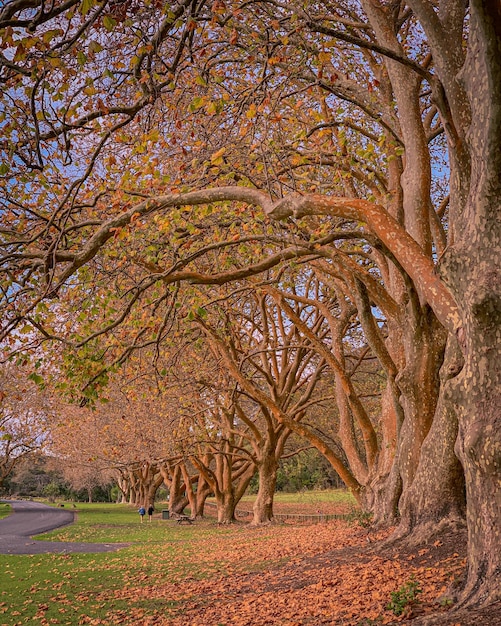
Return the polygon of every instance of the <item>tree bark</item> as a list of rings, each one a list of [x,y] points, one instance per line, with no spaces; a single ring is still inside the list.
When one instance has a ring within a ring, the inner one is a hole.
[[[440,373],[441,385],[440,396],[432,426],[422,446],[416,475],[410,487],[404,494],[400,503],[401,520],[394,538],[405,536],[407,541],[416,544],[428,540],[445,529],[455,530],[465,525],[465,495],[464,472],[454,449],[458,433],[458,423],[453,398],[455,391],[455,379],[462,366],[463,360],[454,337],[450,336],[444,362]]]
[[[193,488],[192,480],[187,469],[185,464],[183,462],[181,465],[181,470],[184,482],[186,495],[191,512],[191,517],[194,518],[198,516],[197,503],[196,495]]]
[[[430,309],[421,310],[417,302],[410,302],[408,307],[412,309],[408,316],[409,322],[404,333],[404,344],[406,364],[395,380],[401,391],[401,402],[405,415],[399,438],[399,467],[402,480],[403,494],[413,484],[420,458],[422,445],[432,425],[437,405],[439,393],[439,370],[443,362],[446,336]]]
[[[169,512],[172,514],[181,514],[188,503],[188,499],[184,494],[184,486],[183,486],[181,470],[178,464],[173,467],[166,468],[161,466],[161,473],[165,484],[169,490]]]
[[[197,489],[196,494],[196,517],[204,517],[204,510],[206,499],[211,495],[212,491],[211,487],[202,475],[200,474],[198,478]]]
[[[253,506],[253,517],[252,524],[257,525],[271,522],[273,519],[273,503],[277,477],[278,462],[277,462],[275,450],[272,446],[265,446],[261,460],[258,465],[259,486],[257,496]]]
[[[235,514],[236,502],[232,490],[224,491],[217,490],[216,494],[217,514],[217,520],[218,524],[230,524],[236,521]]]
[[[472,109],[472,121],[467,137],[472,159],[472,171],[468,201],[465,207],[455,207],[458,217],[457,240],[449,250],[444,261],[445,274],[461,307],[462,324],[458,338],[466,361],[458,379],[453,399],[458,409],[459,435],[456,449],[465,470],[467,506],[468,548],[467,577],[459,600],[462,605],[486,604],[501,599],[501,318],[501,176],[501,48],[501,6],[494,0],[471,0],[470,5],[471,17],[467,58],[461,77],[466,86]]]

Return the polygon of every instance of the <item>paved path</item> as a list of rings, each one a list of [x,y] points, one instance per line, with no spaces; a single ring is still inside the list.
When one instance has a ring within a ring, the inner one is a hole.
[[[16,501],[2,500],[12,506],[13,513],[7,517],[0,520],[0,554],[31,554],[54,553],[89,553],[115,551],[129,544],[112,544],[44,541],[35,541],[30,537],[73,523],[74,519],[74,512],[66,509],[51,507],[34,501]]]

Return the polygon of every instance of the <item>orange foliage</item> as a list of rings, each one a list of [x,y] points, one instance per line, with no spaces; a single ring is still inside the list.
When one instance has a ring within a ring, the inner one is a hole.
[[[310,526],[289,525],[252,528],[241,526],[215,538],[197,540],[193,546],[193,561],[199,564],[200,579],[180,574],[178,568],[186,557],[172,558],[172,578],[167,582],[154,574],[130,581],[126,588],[116,591],[116,600],[151,600],[151,606],[167,606],[154,615],[143,613],[134,617],[143,625],[168,626],[243,626],[323,624],[350,626],[369,623],[382,624],[402,624],[410,614],[397,618],[387,607],[391,593],[399,589],[412,577],[420,582],[422,593],[414,614],[423,614],[447,610],[436,603],[452,579],[462,572],[465,563],[457,552],[438,561],[432,552],[440,546],[429,546],[413,554],[380,553],[374,542],[385,539],[390,531],[382,531],[369,535],[366,530],[356,529],[341,521]],[[107,615],[107,624],[129,623],[132,614],[121,611]]]

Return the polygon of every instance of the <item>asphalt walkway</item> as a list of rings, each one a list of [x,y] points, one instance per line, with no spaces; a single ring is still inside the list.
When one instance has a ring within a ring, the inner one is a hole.
[[[51,507],[38,502],[17,500],[1,500],[11,505],[13,510],[12,514],[0,520],[0,554],[32,554],[55,553],[94,553],[115,551],[129,544],[110,544],[73,542],[39,541],[32,539],[33,536],[47,532],[74,522],[74,512],[67,509]]]

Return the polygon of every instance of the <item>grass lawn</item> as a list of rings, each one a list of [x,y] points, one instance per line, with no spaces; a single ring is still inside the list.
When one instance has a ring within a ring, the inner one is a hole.
[[[7,516],[11,513],[11,508],[8,504],[0,502],[0,519],[1,519]]]
[[[31,620],[41,623],[66,624],[80,624],[84,620],[101,620],[94,623],[110,623],[110,614],[134,614],[135,609],[142,615],[155,615],[157,611],[164,613],[175,600],[164,601],[121,600],[114,595],[119,590],[151,584],[155,581],[180,582],[187,579],[199,580],[216,575],[226,575],[234,570],[232,551],[224,550],[225,537],[245,543],[245,526],[220,527],[210,518],[193,526],[179,525],[172,520],[161,520],[161,505],[157,505],[157,511],[151,524],[146,520],[141,524],[137,511],[126,505],[78,503],[76,511],[76,523],[38,537],[45,540],[121,543],[131,543],[130,547],[112,553],[90,554],[0,555],[0,626],[13,626]],[[299,494],[277,494],[277,508],[290,510],[307,503],[317,505],[319,501],[344,503],[352,497],[345,492],[339,490],[330,492],[315,492]],[[250,559],[243,568],[249,571],[259,571],[275,563],[283,562],[282,557],[273,553]],[[218,557],[201,557],[199,553],[213,546],[215,541],[220,547]],[[9,514],[10,507],[0,504],[0,513]],[[255,496],[249,496],[243,504],[251,506]]]
[[[158,512],[151,524],[145,520],[141,525],[137,512],[128,506],[108,504],[77,504],[77,523],[44,535],[40,535],[38,539],[51,540],[117,543],[131,542],[131,547],[111,553],[91,554],[0,555],[0,626],[11,626],[33,620],[37,623],[81,624],[83,619],[103,620],[94,623],[107,623],[107,612],[132,608],[130,602],[121,602],[113,598],[113,591],[138,585],[147,580],[182,580],[189,576],[202,577],[208,574],[197,567],[194,555],[197,542],[206,540],[213,535],[224,535],[228,531],[213,524],[181,526],[172,521],[161,520]],[[155,605],[149,607],[154,613]]]
[[[274,499],[274,513],[320,514],[339,514],[348,513],[358,506],[352,494],[345,490],[337,489],[335,490],[307,491],[295,493],[276,493]],[[251,509],[256,496],[244,496],[239,503],[238,508],[247,509]]]
[[[254,528],[244,523],[221,527],[209,519],[190,525],[178,525],[172,520],[162,520],[159,505],[152,523],[140,523],[137,511],[124,505],[102,504],[78,504],[76,523],[40,537],[44,539],[97,542],[130,542],[131,546],[113,553],[84,554],[0,555],[0,626],[19,626],[23,624],[98,625],[133,624],[143,626],[235,626],[343,624],[347,626],[362,624],[391,624],[395,618],[386,608],[391,594],[413,576],[423,584],[422,598],[431,606],[449,576],[457,574],[460,557],[434,569],[398,559],[367,555],[367,530],[343,521],[326,522],[314,525],[289,523]],[[286,506],[306,505],[304,494],[281,494],[278,499]],[[338,492],[319,492],[313,497],[315,507],[323,496],[328,503],[346,497]],[[373,536],[373,541],[386,535],[381,533]],[[332,621],[335,614],[343,621]]]

